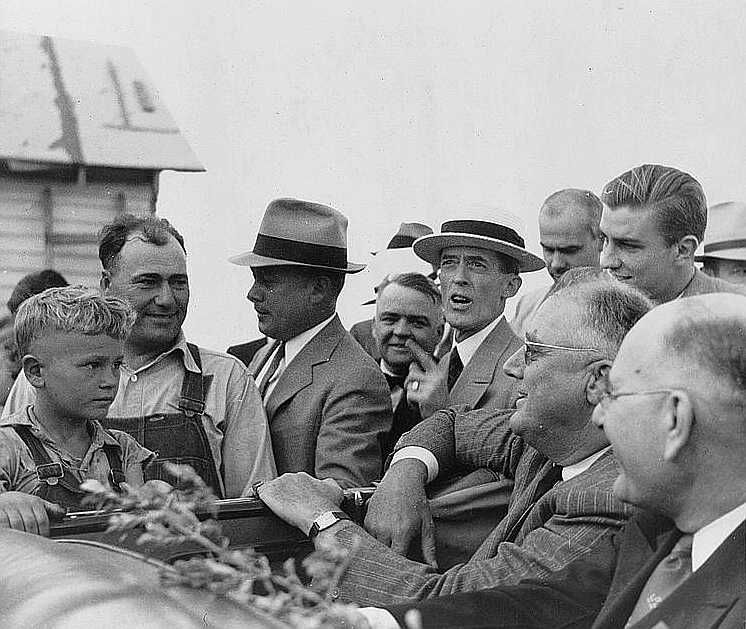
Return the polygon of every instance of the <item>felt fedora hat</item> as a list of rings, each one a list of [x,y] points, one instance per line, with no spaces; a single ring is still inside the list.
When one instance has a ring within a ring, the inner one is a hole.
[[[413,250],[419,257],[436,266],[440,265],[440,254],[444,248],[456,246],[476,247],[491,250],[514,259],[518,262],[520,272],[536,271],[545,267],[544,259],[526,250],[521,219],[509,212],[495,209],[476,208],[468,214],[477,214],[482,218],[465,218],[443,222],[440,233],[423,236],[414,242]]]
[[[325,269],[354,274],[364,269],[366,265],[347,262],[347,219],[342,213],[326,205],[290,198],[272,200],[265,211],[253,250],[229,258],[230,262],[238,265],[255,267],[285,265],[293,265]]]
[[[432,234],[433,230],[428,226],[424,224],[413,222],[402,222],[397,231],[392,237],[387,245],[386,250],[402,249],[411,248],[415,240],[425,235]],[[375,256],[381,252],[375,251],[370,253]]]
[[[702,261],[711,258],[737,260],[746,260],[746,203],[732,201],[714,205],[709,209],[708,226],[705,236],[701,253],[695,256],[695,260]]]

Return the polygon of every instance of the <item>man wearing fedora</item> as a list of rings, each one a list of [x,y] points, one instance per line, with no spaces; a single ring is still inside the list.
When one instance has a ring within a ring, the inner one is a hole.
[[[271,202],[265,212],[253,250],[229,259],[236,264],[250,267],[255,280],[247,295],[257,313],[259,330],[271,340],[255,354],[249,366],[257,382],[267,415],[278,473],[304,471],[318,478],[332,478],[342,487],[364,486],[380,477],[381,468],[380,438],[391,429],[392,411],[389,390],[381,371],[343,327],[336,313],[336,301],[344,285],[345,274],[359,272],[365,266],[347,261],[347,219],[338,211],[325,205],[294,199],[278,199]]]
[[[731,201],[715,205],[710,208],[708,227],[705,237],[702,254],[695,256],[695,260],[703,263],[702,269],[707,275],[733,283],[742,285],[746,284],[746,203]]]

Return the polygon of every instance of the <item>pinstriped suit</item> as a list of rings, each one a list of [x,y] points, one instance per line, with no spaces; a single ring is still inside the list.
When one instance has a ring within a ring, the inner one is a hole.
[[[508,512],[469,561],[439,574],[427,566],[401,557],[359,529],[349,525],[339,527],[336,536],[347,547],[360,538],[359,545],[338,588],[340,599],[368,605],[388,605],[443,595],[516,583],[525,578],[544,578],[587,553],[596,541],[608,531],[618,529],[631,514],[631,508],[612,497],[612,485],[618,474],[618,467],[610,452],[604,454],[586,471],[567,481],[559,483],[536,499],[537,487],[553,466],[549,460],[510,432],[508,425],[509,413],[498,414],[482,410],[459,414],[451,410],[437,413],[417,426],[400,440],[398,447],[415,444],[426,445],[436,456],[444,470],[455,464],[476,467],[488,467],[515,479],[515,486]]]

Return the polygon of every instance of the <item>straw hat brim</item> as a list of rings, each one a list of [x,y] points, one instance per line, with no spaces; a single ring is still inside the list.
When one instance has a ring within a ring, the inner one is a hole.
[[[439,266],[441,252],[444,248],[456,246],[475,247],[491,250],[514,259],[519,263],[519,272],[530,272],[545,269],[545,263],[543,259],[522,248],[500,240],[484,236],[453,232],[428,235],[422,237],[415,241],[413,248],[418,256],[429,263]]]
[[[363,270],[367,265],[348,262],[346,268],[340,268],[336,267],[305,263],[263,256],[250,252],[244,253],[230,257],[227,261],[240,266],[260,267],[271,266],[298,266],[335,271],[351,274],[357,273]]]
[[[746,261],[746,248],[734,248],[732,249],[726,249],[717,251],[713,253],[704,253],[695,255],[695,261],[700,262],[710,259],[722,259],[740,261]]]

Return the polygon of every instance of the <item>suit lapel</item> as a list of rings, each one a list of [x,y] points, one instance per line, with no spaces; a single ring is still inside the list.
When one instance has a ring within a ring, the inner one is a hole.
[[[313,367],[321,363],[328,362],[329,358],[345,332],[338,318],[337,316],[326,326],[297,354],[286,368],[280,377],[266,402],[267,417],[271,421],[277,409],[301,390],[313,383]]]
[[[746,594],[746,525],[744,521],[698,570],[656,608],[634,625],[634,629],[652,629],[659,623],[671,627],[687,626],[705,629],[711,627],[719,626],[721,619],[731,609],[738,599]]]
[[[258,382],[258,376],[277,346],[280,342],[279,340],[273,339],[271,341],[264,344],[261,348],[256,351],[249,364],[248,368],[254,380]]]
[[[479,346],[457,380],[449,396],[450,404],[468,404],[474,407],[492,382],[497,367],[502,365],[508,357],[504,355],[515,338],[515,335],[504,317]],[[447,357],[450,361],[450,351]]]

